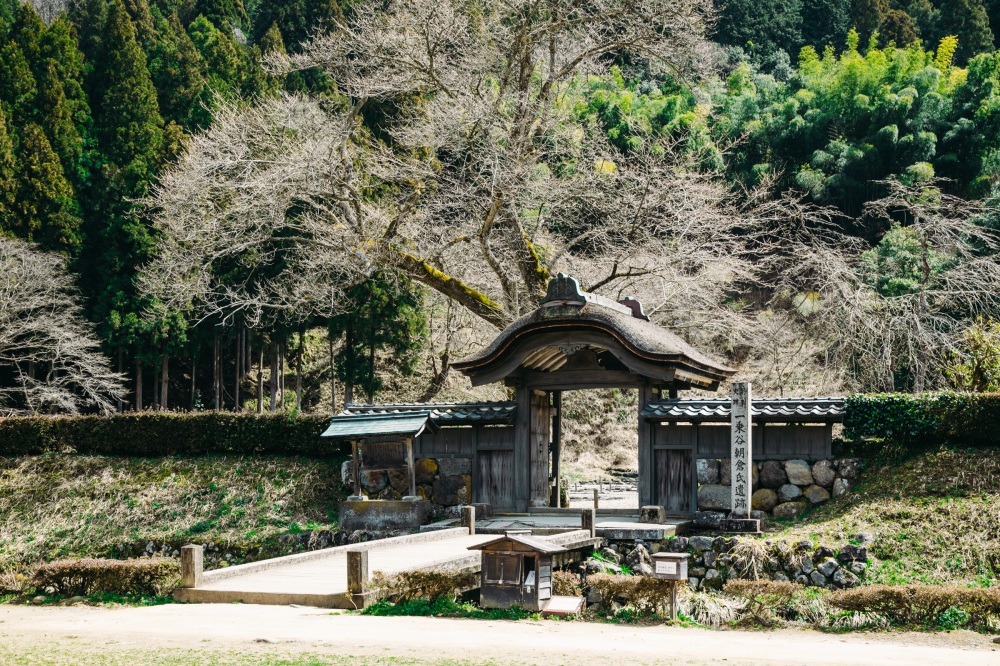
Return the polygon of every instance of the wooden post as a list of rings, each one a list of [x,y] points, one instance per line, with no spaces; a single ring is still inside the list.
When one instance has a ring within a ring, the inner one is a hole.
[[[546,507],[549,503],[549,450],[551,421],[550,414],[550,399],[548,393],[539,391],[531,391],[530,404],[530,441],[529,450],[530,482],[529,507]]]
[[[406,447],[407,461],[409,472],[409,496],[416,496],[415,468],[413,450],[413,438],[406,438]]]
[[[529,500],[530,488],[529,474],[530,470],[530,439],[531,393],[526,386],[518,386],[515,391],[516,399],[513,460],[514,464],[514,507],[516,511],[523,512],[527,510]]]
[[[185,588],[195,588],[201,586],[203,582],[203,545],[184,545],[180,550],[181,580],[180,587]]]
[[[359,452],[359,443],[356,441],[352,441],[352,473],[354,489],[354,496],[358,498],[361,494],[360,467]]]
[[[475,511],[476,511],[474,506],[466,505],[461,507],[461,522],[462,526],[468,528],[470,537],[476,534]]]
[[[348,593],[352,596],[352,601],[358,608],[365,608],[367,584],[369,579],[368,562],[368,550],[348,550],[347,555],[347,579]]]
[[[583,509],[581,513],[582,529],[588,531],[591,538],[596,537],[596,509]]]
[[[560,462],[561,454],[561,391],[553,391],[552,396],[552,461],[551,466],[554,479],[554,485],[550,505],[557,508],[560,507],[561,491],[561,466]]]
[[[638,388],[638,426],[637,430],[638,448],[638,477],[637,481],[639,500],[639,507],[656,503],[653,490],[654,486],[654,471],[652,445],[652,430],[649,422],[642,417],[642,412],[653,396],[651,387],[643,385]]]
[[[599,504],[600,488],[593,488],[593,500],[594,508],[595,512],[599,508]]]
[[[671,601],[671,620],[677,620],[678,614],[677,608],[678,594],[678,581],[669,581],[671,588],[671,593],[670,597]]]
[[[751,392],[751,385],[747,382],[734,382],[732,386],[731,417],[731,517],[738,519],[749,519],[751,505],[752,481]]]

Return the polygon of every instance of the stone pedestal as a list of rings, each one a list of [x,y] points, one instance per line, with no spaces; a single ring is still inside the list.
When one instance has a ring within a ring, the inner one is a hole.
[[[376,500],[358,501],[346,500],[340,504],[340,525],[342,530],[351,531],[357,530],[378,531],[404,531],[409,530],[418,531],[421,525],[428,524],[431,518],[431,503],[425,500],[414,501],[394,500]]]
[[[654,505],[640,507],[639,522],[643,523],[662,524],[666,522],[666,511],[662,506]]]

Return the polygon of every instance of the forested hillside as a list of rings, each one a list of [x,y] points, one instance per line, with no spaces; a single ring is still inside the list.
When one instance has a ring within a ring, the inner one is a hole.
[[[0,324],[0,410],[41,412],[119,408],[330,409],[329,399],[462,397],[447,364],[533,306],[554,271],[573,273],[586,288],[611,296],[638,295],[656,320],[740,367],[769,393],[1000,388],[1000,270],[995,185],[1000,167],[1000,0],[789,0],[694,2],[680,10],[657,0],[623,8],[608,0],[584,10],[549,0],[540,5],[292,0],[74,0],[67,5],[0,0],[0,260],[12,267],[41,252],[62,300],[61,336],[41,331],[26,339],[24,321],[39,319],[37,307]],[[66,363],[59,342],[75,335],[85,343]],[[0,313],[25,295],[0,291]],[[400,378],[416,372],[411,388],[399,390]]]

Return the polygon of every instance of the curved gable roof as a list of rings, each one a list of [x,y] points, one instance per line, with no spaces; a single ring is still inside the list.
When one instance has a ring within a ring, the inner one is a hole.
[[[498,372],[512,371],[540,348],[551,347],[554,354],[562,353],[565,358],[549,363],[557,370],[575,350],[585,346],[607,349],[633,373],[659,380],[676,377],[683,383],[714,385],[733,374],[734,370],[702,354],[675,334],[649,321],[636,301],[628,299],[622,303],[580,291],[574,279],[561,275],[550,281],[549,292],[539,308],[513,322],[484,350],[452,365],[472,378],[484,375],[492,377]]]

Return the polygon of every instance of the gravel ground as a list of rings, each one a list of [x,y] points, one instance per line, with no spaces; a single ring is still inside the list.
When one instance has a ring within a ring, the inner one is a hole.
[[[813,666],[931,664],[992,665],[1000,663],[999,646],[988,637],[969,632],[824,634],[809,630],[749,631],[716,631],[655,625],[641,626],[562,621],[496,621],[418,617],[374,617],[302,607],[170,604],[156,607],[40,607],[0,605],[0,664],[263,664],[571,664],[575,666],[619,664],[806,664]]]

